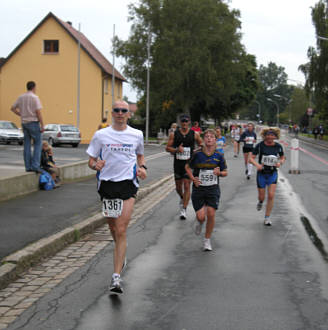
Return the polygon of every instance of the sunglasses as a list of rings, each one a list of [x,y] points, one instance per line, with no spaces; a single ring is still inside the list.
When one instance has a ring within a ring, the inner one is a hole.
[[[183,119],[181,120],[182,124],[184,122],[189,122],[189,120],[187,119]]]
[[[114,107],[113,112],[117,113],[121,112],[123,113],[127,113],[130,111],[128,109],[124,108],[115,108]]]

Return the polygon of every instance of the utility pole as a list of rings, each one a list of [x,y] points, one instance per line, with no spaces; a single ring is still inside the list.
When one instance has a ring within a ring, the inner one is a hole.
[[[115,82],[115,49],[114,45],[115,31],[115,23],[113,26],[113,40],[112,45],[113,51],[112,49],[113,54],[112,67],[112,88],[111,92],[112,96],[112,105],[114,104],[115,100],[114,93],[115,95],[115,88],[114,90]]]
[[[80,31],[81,25],[79,22],[79,33],[78,44],[78,48],[77,71],[77,127],[79,130],[80,122],[80,47],[81,49],[80,40]]]
[[[146,144],[148,144],[149,136],[149,99],[150,73],[150,48],[151,40],[150,27],[148,30],[147,55],[147,82],[146,101]]]

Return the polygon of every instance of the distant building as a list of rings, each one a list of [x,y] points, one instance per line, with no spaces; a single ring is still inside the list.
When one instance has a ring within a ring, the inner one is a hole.
[[[111,123],[112,87],[112,76],[113,68],[111,64],[84,35],[73,27],[72,23],[63,21],[50,12],[18,46],[5,59],[0,57],[0,119],[12,121],[19,125],[19,118],[10,111],[11,106],[19,95],[26,91],[26,82],[32,80],[37,83],[37,94],[40,98],[44,109],[43,113],[44,123],[64,123],[77,125],[78,83],[78,46],[80,42],[80,100],[79,125],[82,135],[82,142],[89,142],[103,117],[108,117],[108,123]],[[114,100],[121,98],[123,93],[122,89],[123,83],[127,80],[115,69]]]

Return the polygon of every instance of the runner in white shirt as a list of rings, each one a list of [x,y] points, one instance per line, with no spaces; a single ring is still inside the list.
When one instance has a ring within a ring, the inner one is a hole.
[[[123,293],[120,274],[123,268],[126,264],[126,233],[133,209],[138,188],[138,182],[137,177],[144,179],[147,177],[144,155],[143,133],[139,130],[133,128],[127,125],[129,117],[129,109],[127,103],[121,100],[114,103],[112,113],[112,118],[113,124],[106,128],[97,131],[94,135],[87,150],[89,157],[89,167],[98,171],[98,192],[101,197],[104,216],[108,218],[109,228],[112,234],[115,244],[114,255],[114,271],[110,285],[110,291],[114,293]]]

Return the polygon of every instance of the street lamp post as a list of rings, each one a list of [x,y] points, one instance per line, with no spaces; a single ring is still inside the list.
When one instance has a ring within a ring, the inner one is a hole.
[[[320,36],[317,35],[317,37],[316,35],[317,39],[321,40],[328,41],[328,38]]]
[[[261,106],[259,102],[255,100],[254,99],[255,104],[256,102],[258,106],[258,116],[257,114],[258,118],[258,122],[260,122],[261,110]]]
[[[277,122],[277,127],[279,127],[279,107],[278,103],[271,99],[272,98],[267,98],[267,100],[275,104],[275,105],[277,109],[277,113],[276,117],[277,115],[276,121],[277,119],[276,124]]]
[[[147,85],[146,90],[147,88],[146,95],[146,140],[146,144],[148,144],[149,136],[149,98],[150,80],[150,49],[151,39],[150,28],[148,31],[147,51]]]

